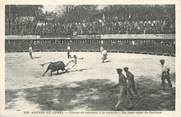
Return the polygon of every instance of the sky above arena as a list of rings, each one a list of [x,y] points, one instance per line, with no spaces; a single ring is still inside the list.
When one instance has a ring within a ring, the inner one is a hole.
[[[59,10],[61,10],[61,6],[55,5],[43,5],[43,10],[44,12],[48,11],[49,12]],[[97,9],[102,9],[107,5],[98,5]],[[63,8],[63,7],[62,6],[62,8]]]
[[[44,11],[54,11],[55,10],[57,6],[55,5],[44,5],[43,8]]]

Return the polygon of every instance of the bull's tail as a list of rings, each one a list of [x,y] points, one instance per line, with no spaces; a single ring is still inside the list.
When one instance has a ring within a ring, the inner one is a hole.
[[[83,57],[79,58],[77,59],[83,60],[85,58]]]
[[[44,65],[51,63],[53,62],[46,62],[48,63],[39,64],[43,67],[44,67]]]

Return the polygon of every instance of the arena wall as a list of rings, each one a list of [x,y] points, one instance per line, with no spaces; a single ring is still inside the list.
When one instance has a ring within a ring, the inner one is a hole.
[[[27,35],[25,39],[22,35],[21,37],[15,36],[14,39],[12,35],[10,39],[7,35],[5,41],[5,52],[27,52],[30,44],[33,46],[33,50],[36,51],[40,51],[44,52],[49,51],[66,51],[66,50],[68,43],[72,46],[71,47],[72,51],[85,51],[98,52],[101,44],[103,43],[104,47],[109,51],[107,52],[116,52],[133,53],[137,53],[161,55],[175,56],[175,35],[171,34],[154,35],[146,34],[139,34],[141,35],[135,34],[125,34],[123,35],[84,35],[82,36],[80,35],[67,38],[62,37],[58,38],[39,38],[41,37],[35,38],[28,38]]]

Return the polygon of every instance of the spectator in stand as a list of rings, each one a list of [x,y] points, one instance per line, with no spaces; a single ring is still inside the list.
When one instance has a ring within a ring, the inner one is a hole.
[[[143,10],[143,13],[140,17],[139,13],[130,13],[127,15],[125,15],[129,13],[126,12],[119,16],[119,14],[110,14],[108,13],[101,18],[95,15],[91,20],[89,18],[84,20],[68,22],[57,22],[51,21],[53,22],[42,21],[42,23],[47,24],[45,25],[39,25],[37,24],[41,22],[39,21],[33,20],[22,20],[22,18],[20,18],[16,17],[15,21],[13,22],[9,19],[6,20],[6,32],[8,34],[14,34],[18,35],[20,34],[25,35],[29,35],[40,34],[45,36],[50,35],[48,36],[59,35],[72,35],[74,31],[75,33],[76,31],[78,35],[93,34],[160,34],[175,33],[175,27],[174,18],[171,18],[167,16],[159,16],[159,14],[154,14],[150,12],[145,14]],[[13,27],[11,30],[7,28],[9,27]]]

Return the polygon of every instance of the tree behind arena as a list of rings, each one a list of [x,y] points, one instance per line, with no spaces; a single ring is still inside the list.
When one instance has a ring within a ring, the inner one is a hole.
[[[61,17],[62,23],[78,22],[82,22],[84,20],[90,20],[91,17],[99,11],[95,8],[97,8],[97,5],[63,5],[65,6],[58,6],[62,8],[63,7],[63,9],[61,11]]]

